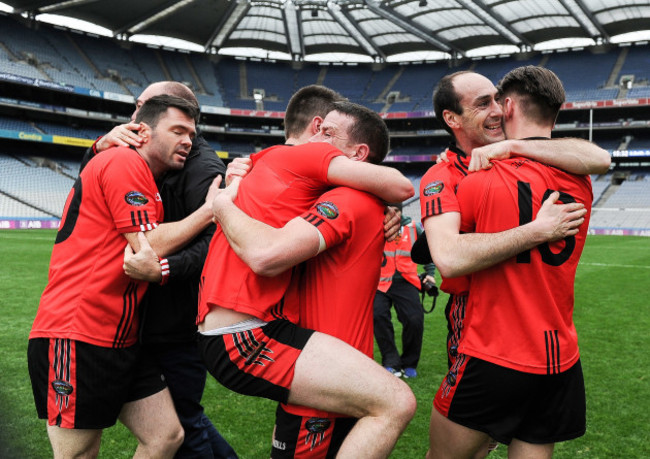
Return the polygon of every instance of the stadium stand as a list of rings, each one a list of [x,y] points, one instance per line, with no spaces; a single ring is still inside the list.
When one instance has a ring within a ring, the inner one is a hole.
[[[288,63],[236,58],[191,52],[180,52],[79,33],[42,24],[36,31],[12,17],[0,14],[0,26],[4,32],[0,38],[0,73],[115,94],[136,97],[150,82],[168,79],[184,81],[194,89],[201,104],[222,109],[260,109],[253,98],[254,89],[264,89],[263,110],[282,111],[294,90],[308,84],[323,83],[378,112],[384,112],[393,136],[390,161],[398,168],[411,163],[410,158],[416,158],[418,173],[408,172],[416,186],[431,157],[444,149],[448,140],[433,117],[421,111],[432,111],[431,95],[434,85],[445,74],[460,70],[473,70],[485,75],[495,83],[511,68],[521,65],[538,64],[551,68],[564,80],[569,101],[596,101],[650,97],[650,44],[599,47],[597,53],[590,50],[529,54],[521,56],[469,59],[451,62],[369,65],[321,65],[309,62]],[[44,161],[31,159],[32,146],[2,155],[0,216],[29,217],[38,218],[60,212],[79,164],[73,160]],[[57,112],[48,103],[68,107],[67,98],[53,96],[24,92],[25,105],[42,102],[44,106],[28,112],[17,107],[22,101],[3,99],[0,105],[0,128],[6,138],[17,139],[20,133],[61,136],[89,140],[107,132],[98,126],[107,122],[55,117]],[[592,228],[650,228],[650,219],[645,218],[650,188],[648,175],[631,173],[622,183],[613,183],[611,175],[592,177],[595,209]],[[227,152],[230,157],[245,156],[282,141],[280,120],[260,117],[213,115],[204,111],[202,124],[212,127],[204,133],[215,150]],[[597,144],[610,151],[650,151],[650,135],[646,134],[650,113],[647,107],[630,104],[595,111],[594,120],[604,124],[592,133]],[[588,118],[586,109],[565,111],[561,135],[585,137]],[[75,108],[104,112],[111,111],[98,98],[75,103]],[[405,207],[405,214],[419,220],[419,204],[416,200]],[[634,76],[630,88],[620,84],[620,77]],[[643,163],[643,159],[625,158],[626,166]],[[49,188],[36,191],[38,187],[26,183],[46,183]],[[580,62],[581,72],[575,72],[575,62]],[[38,195],[47,196],[42,202]]]
[[[39,131],[31,124],[29,122],[14,118],[4,116],[0,116],[0,129],[4,129],[14,131],[19,131],[31,133],[39,133]]]
[[[513,62],[511,58],[501,57],[496,58],[490,58],[478,59],[473,62],[469,69],[485,76],[491,80],[495,84],[509,71],[513,68]],[[517,66],[533,65],[539,65],[541,60],[541,56],[536,56],[528,59],[518,60],[516,63]]]
[[[60,217],[68,194],[75,180],[49,168],[56,167],[56,163],[49,161],[43,161],[39,164],[30,164],[11,156],[0,153],[0,169],[2,173],[0,177],[0,191],[4,196],[24,205],[20,206],[15,205],[10,208],[21,212],[26,207],[36,208],[39,214]],[[2,214],[10,211],[3,209]]]

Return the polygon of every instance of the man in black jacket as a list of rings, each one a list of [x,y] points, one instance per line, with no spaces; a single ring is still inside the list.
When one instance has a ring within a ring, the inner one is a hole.
[[[124,267],[131,277],[152,282],[141,304],[142,316],[140,338],[144,351],[158,363],[170,390],[178,416],[185,432],[185,440],[175,457],[226,458],[237,458],[233,449],[219,433],[205,414],[200,404],[206,380],[206,369],[199,355],[196,343],[196,320],[198,297],[198,281],[215,226],[211,225],[185,247],[174,254],[155,263],[141,263]],[[165,222],[178,221],[189,215],[202,205],[210,185],[217,175],[225,176],[225,165],[203,137],[197,133],[183,169],[170,171],[157,183],[163,203]],[[130,146],[138,149],[142,140],[138,132],[139,125],[132,121],[145,100],[157,95],[170,94],[198,103],[194,94],[188,87],[178,82],[164,81],[150,84],[137,99],[131,122],[117,126],[98,140],[85,154],[81,168],[96,154],[114,146]]]

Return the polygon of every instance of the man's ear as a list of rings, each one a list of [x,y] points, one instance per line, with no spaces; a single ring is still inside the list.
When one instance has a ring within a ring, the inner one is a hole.
[[[151,139],[152,131],[151,127],[146,123],[142,122],[140,122],[140,127],[138,133],[142,139],[143,142],[145,143],[149,141]]]
[[[443,122],[444,122],[452,129],[456,128],[460,128],[460,126],[458,114],[450,110],[443,110],[442,116],[443,118]]]
[[[311,134],[312,136],[320,132],[320,128],[323,121],[323,118],[319,116],[315,116],[312,120],[310,125],[311,129]]]
[[[511,97],[506,97],[503,101],[502,109],[503,111],[504,119],[510,119],[513,117],[514,111],[514,102]]]
[[[366,161],[370,153],[369,146],[366,144],[357,144],[355,147],[355,153],[353,157],[351,159],[358,161]]]

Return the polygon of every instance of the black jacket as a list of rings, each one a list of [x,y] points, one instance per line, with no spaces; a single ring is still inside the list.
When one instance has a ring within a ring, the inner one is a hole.
[[[151,284],[141,303],[142,316],[140,337],[142,343],[173,343],[193,341],[195,339],[198,296],[198,283],[210,241],[216,226],[212,224],[183,249],[176,253],[167,257],[170,265],[170,276],[166,285]],[[203,203],[209,187],[216,175],[225,176],[225,164],[200,134],[194,139],[191,151],[182,170],[169,172],[157,182],[163,204],[165,222],[181,220],[199,208]],[[91,147],[86,153],[82,162],[82,167],[95,155]]]

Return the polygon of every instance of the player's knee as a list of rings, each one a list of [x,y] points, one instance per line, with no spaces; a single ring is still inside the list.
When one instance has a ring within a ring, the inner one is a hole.
[[[184,431],[180,424],[179,424],[170,437],[170,442],[169,440],[170,447],[174,452],[178,450],[184,441],[185,435]]]
[[[183,443],[184,439],[184,431],[180,424],[179,424],[169,429],[153,441],[147,442],[146,447],[154,457],[171,457],[180,447]]]
[[[417,405],[416,399],[409,386],[401,381],[398,381],[401,383],[395,395],[395,402],[393,405],[394,417],[399,420],[405,425],[409,423],[414,416],[416,411]]]

